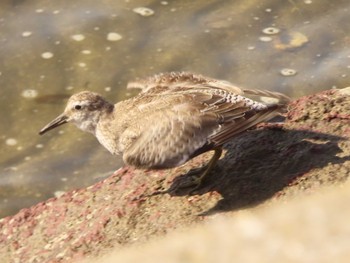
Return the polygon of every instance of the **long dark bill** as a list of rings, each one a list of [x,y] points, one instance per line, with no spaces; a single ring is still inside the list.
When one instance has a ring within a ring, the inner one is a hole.
[[[48,131],[53,129],[59,126],[68,122],[68,118],[65,114],[61,114],[56,118],[45,126],[45,127],[40,130],[39,135],[42,135]]]

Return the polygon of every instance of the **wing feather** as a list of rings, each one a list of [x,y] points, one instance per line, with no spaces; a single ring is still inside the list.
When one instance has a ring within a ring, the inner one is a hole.
[[[152,168],[168,168],[180,165],[197,155],[214,148],[222,145],[238,134],[252,127],[261,122],[266,121],[278,114],[280,105],[276,104],[268,106],[245,98],[239,95],[243,92],[230,83],[204,79],[200,76],[194,75],[170,73],[166,75],[156,76],[142,84],[143,89],[136,107],[141,113],[134,116],[143,116],[145,118],[134,120],[138,125],[130,125],[121,136],[120,140],[128,143],[123,145],[124,151],[123,158],[126,163],[137,167]],[[259,92],[251,91],[251,93],[257,94]]]

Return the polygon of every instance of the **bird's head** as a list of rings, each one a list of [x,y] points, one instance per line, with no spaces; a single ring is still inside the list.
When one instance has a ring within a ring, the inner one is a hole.
[[[66,107],[63,113],[57,117],[40,130],[39,134],[41,135],[59,126],[68,122],[74,123],[80,129],[94,134],[100,117],[103,113],[112,111],[113,105],[106,101],[103,97],[96,93],[88,91],[85,91],[72,95],[69,99]]]

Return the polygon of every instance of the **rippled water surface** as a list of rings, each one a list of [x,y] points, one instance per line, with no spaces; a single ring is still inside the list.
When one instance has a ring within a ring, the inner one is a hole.
[[[14,213],[20,209],[70,189],[87,186],[109,174],[122,165],[120,158],[110,155],[91,135],[83,133],[71,125],[65,125],[43,136],[38,136],[38,131],[63,110],[66,100],[71,94],[86,89],[98,92],[111,101],[116,102],[132,95],[125,89],[127,81],[165,71],[193,71],[217,78],[225,79],[243,87],[268,89],[285,92],[294,97],[332,88],[342,88],[350,86],[350,2],[346,0],[317,0],[215,1],[115,1],[109,0],[51,1],[37,0],[29,1],[0,1],[0,179],[0,217]]]

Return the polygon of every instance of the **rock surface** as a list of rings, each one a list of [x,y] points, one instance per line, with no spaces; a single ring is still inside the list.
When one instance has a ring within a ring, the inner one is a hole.
[[[161,171],[146,171],[136,170],[126,167],[117,171],[110,177],[85,189],[76,190],[38,204],[30,208],[21,210],[18,214],[0,220],[0,253],[4,262],[73,262],[88,257],[102,255],[112,248],[121,249],[123,245],[143,244],[151,238],[207,220],[219,213],[226,211],[228,217],[235,217],[238,210],[244,209],[248,211],[267,200],[272,206],[295,197],[319,191],[322,186],[342,183],[348,179],[350,168],[350,124],[350,96],[334,89],[294,101],[290,104],[285,124],[281,127],[277,125],[261,125],[255,130],[247,132],[236,138],[226,146],[226,151],[204,186],[194,196],[185,191],[172,191],[168,194],[164,194],[146,197],[156,191],[169,188],[185,178],[184,174],[190,169],[201,165],[208,161],[211,153],[204,154],[183,166],[174,169]],[[314,219],[318,220],[316,213]]]
[[[166,262],[171,263],[181,263],[185,262],[200,263],[218,262],[223,263],[239,262],[252,263],[290,262],[307,263],[313,262],[324,263],[329,262],[348,263],[350,255],[349,245],[350,241],[350,228],[348,221],[350,214],[349,206],[350,198],[350,184],[348,183],[343,187],[328,187],[316,194],[299,197],[289,201],[271,205],[263,205],[250,210],[241,210],[234,213],[221,215],[205,224],[172,233],[160,239],[151,240],[150,242],[139,247],[131,246],[121,249],[116,249],[114,253],[98,259],[95,258],[84,262],[97,263],[131,262],[156,263]]]

